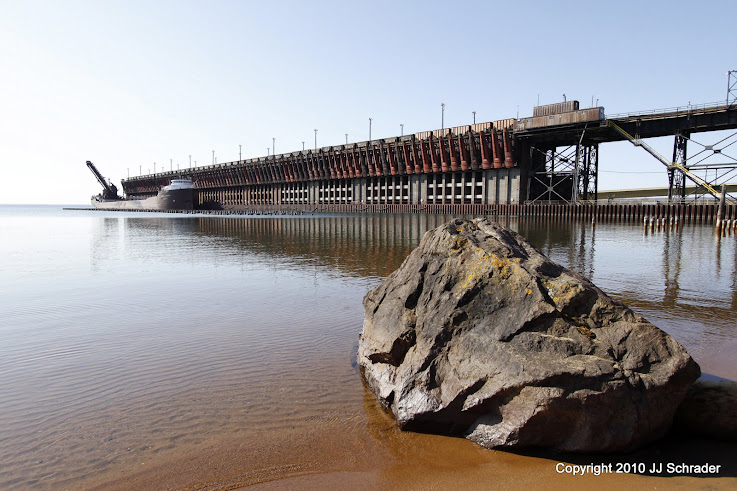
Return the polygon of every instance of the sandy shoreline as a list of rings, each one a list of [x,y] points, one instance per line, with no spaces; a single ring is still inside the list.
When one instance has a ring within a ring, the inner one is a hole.
[[[90,481],[74,484],[86,489],[150,489],[225,490],[254,486],[258,489],[324,489],[328,487],[344,487],[348,489],[486,489],[490,487],[510,489],[535,488],[559,489],[584,488],[620,489],[624,485],[657,489],[728,489],[737,487],[737,444],[672,435],[638,452],[624,455],[557,455],[544,452],[518,453],[488,450],[464,439],[399,431],[389,415],[383,412],[367,393],[365,399],[368,419],[348,425],[336,420],[307,422],[302,426],[267,432],[252,430],[234,437],[220,436],[208,442],[150,457],[136,465],[122,465],[107,469]],[[691,475],[642,475],[616,472],[575,476],[562,472],[566,464],[611,464],[612,470],[643,464],[648,468],[669,463],[721,465],[719,473],[702,477]]]

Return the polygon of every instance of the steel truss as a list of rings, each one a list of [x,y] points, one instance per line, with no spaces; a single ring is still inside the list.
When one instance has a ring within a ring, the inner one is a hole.
[[[548,201],[562,201],[567,203],[580,200],[597,200],[598,178],[598,144],[585,144],[581,142],[575,145],[547,148],[531,147],[532,159],[541,161],[537,171],[532,171],[528,188],[528,200],[533,202]]]
[[[737,158],[727,154],[724,150],[737,143],[737,131],[713,144],[707,145],[692,139],[688,133],[682,133],[676,134],[674,144],[673,162],[694,173],[703,175],[703,180],[715,189],[719,189],[721,185],[737,176]],[[675,166],[668,169],[669,183],[669,200],[676,199],[682,200],[686,198],[685,181],[685,174]],[[709,193],[703,186],[697,186],[693,192],[689,193],[689,197],[696,199],[700,198]],[[690,141],[692,150],[695,145],[699,150],[692,155],[687,156],[687,145]],[[727,198],[734,202],[736,197],[732,194],[728,194]],[[716,162],[717,158],[727,159],[725,161]]]
[[[598,200],[598,144],[592,144],[586,145],[579,143],[577,146],[577,160],[576,164],[577,174],[577,198],[583,200]]]
[[[669,183],[668,196],[668,200],[678,199],[681,200],[685,199],[685,184],[686,178],[684,173],[675,167],[671,167],[667,169]],[[683,133],[677,133],[675,137],[672,162],[680,164],[685,167],[687,158],[687,145],[690,135],[687,131]]]

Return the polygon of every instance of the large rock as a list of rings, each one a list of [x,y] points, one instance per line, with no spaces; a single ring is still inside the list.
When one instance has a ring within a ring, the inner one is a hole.
[[[485,219],[456,220],[427,233],[399,269],[364,297],[365,317],[357,358],[369,386],[404,429],[462,435],[486,447],[549,447],[566,451],[601,452],[630,450],[664,435],[672,423],[675,410],[701,370],[677,341],[612,299],[584,278],[549,260],[517,234]]]

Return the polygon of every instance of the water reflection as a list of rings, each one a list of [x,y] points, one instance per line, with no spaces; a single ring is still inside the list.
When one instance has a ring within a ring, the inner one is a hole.
[[[258,456],[248,451],[256,441],[260,449],[313,434],[335,434],[369,462],[374,454],[411,463],[427,457],[429,475],[439,460],[429,456],[468,452],[434,439],[399,433],[378,414],[375,400],[367,404],[359,374],[352,364],[363,317],[362,296],[398,266],[426,232],[451,218],[434,215],[391,215],[272,217],[218,217],[99,214],[80,212],[74,216],[4,219],[0,251],[7,260],[0,267],[6,281],[0,283],[0,331],[3,341],[0,345],[0,487],[70,488],[105,469],[114,469],[116,477],[155,459],[166,468],[173,455],[183,455],[212,437],[231,439],[249,447],[236,457],[242,467],[256,466]],[[737,379],[734,314],[737,301],[735,237],[716,241],[709,227],[687,227],[678,231],[644,234],[640,226],[599,224],[595,229],[582,222],[505,219],[502,223],[520,232],[551,258],[591,278],[597,285],[682,341],[706,372]],[[525,472],[511,456],[509,477]],[[390,485],[403,471],[398,468],[388,474]],[[185,457],[182,469],[194,472]],[[335,443],[315,438],[326,448]]]
[[[119,240],[112,237],[122,234],[127,257],[176,263],[184,261],[209,262],[212,258],[202,257],[202,253],[214,246],[227,250],[242,263],[262,263],[289,269],[310,267],[333,276],[352,276],[373,279],[383,278],[396,268],[419,242],[424,232],[450,220],[450,216],[413,214],[409,215],[382,215],[240,218],[200,217],[176,218],[125,218],[121,232],[117,219],[105,219],[93,239],[93,261],[100,262],[114,256]],[[680,229],[644,232],[638,225],[600,224],[594,227],[584,222],[545,220],[539,219],[507,219],[502,223],[524,235],[539,249],[554,260],[584,275],[613,295],[656,303],[670,311],[697,307],[704,310],[709,318],[721,318],[726,310],[734,310],[737,305],[737,258],[734,240],[717,242],[709,227],[688,226]]]
[[[681,251],[682,235],[669,229],[664,231],[663,250],[663,274],[665,281],[664,303],[667,305],[675,305],[680,288],[679,287],[678,278],[681,270],[680,266],[681,262]]]
[[[448,221],[450,217],[439,215],[382,215],[298,217],[278,218],[269,217],[255,218],[211,217],[173,218],[123,218],[126,247],[130,256],[174,261],[178,259],[162,253],[169,248],[171,238],[176,237],[179,255],[182,247],[189,252],[189,259],[198,260],[199,252],[215,245],[235,253],[244,253],[251,261],[291,268],[315,267],[328,274],[378,278],[386,276],[397,267],[419,242],[424,232]],[[108,229],[104,228],[97,240],[101,245],[109,242]],[[107,251],[98,251],[93,255],[98,258],[106,255]]]

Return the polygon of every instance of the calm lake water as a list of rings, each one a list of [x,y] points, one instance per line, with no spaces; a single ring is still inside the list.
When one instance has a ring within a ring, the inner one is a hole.
[[[486,488],[491,478],[499,486],[524,487],[543,479],[566,488],[566,477],[555,473],[556,458],[484,450],[465,440],[400,432],[364,387],[355,363],[355,351],[363,317],[362,296],[401,264],[426,231],[451,217],[416,215],[264,217],[224,217],[64,210],[57,206],[0,206],[0,489],[157,488],[204,489],[246,486],[315,488],[346,483],[365,488],[430,487],[430,479]],[[596,285],[681,341],[709,377],[737,380],[737,236],[716,237],[711,227],[687,225],[678,230],[644,231],[641,224],[591,224],[567,221],[500,219],[556,261],[589,277]],[[629,481],[662,487],[665,478],[619,475],[593,483]],[[722,479],[700,479],[699,485],[736,485],[733,470]]]

